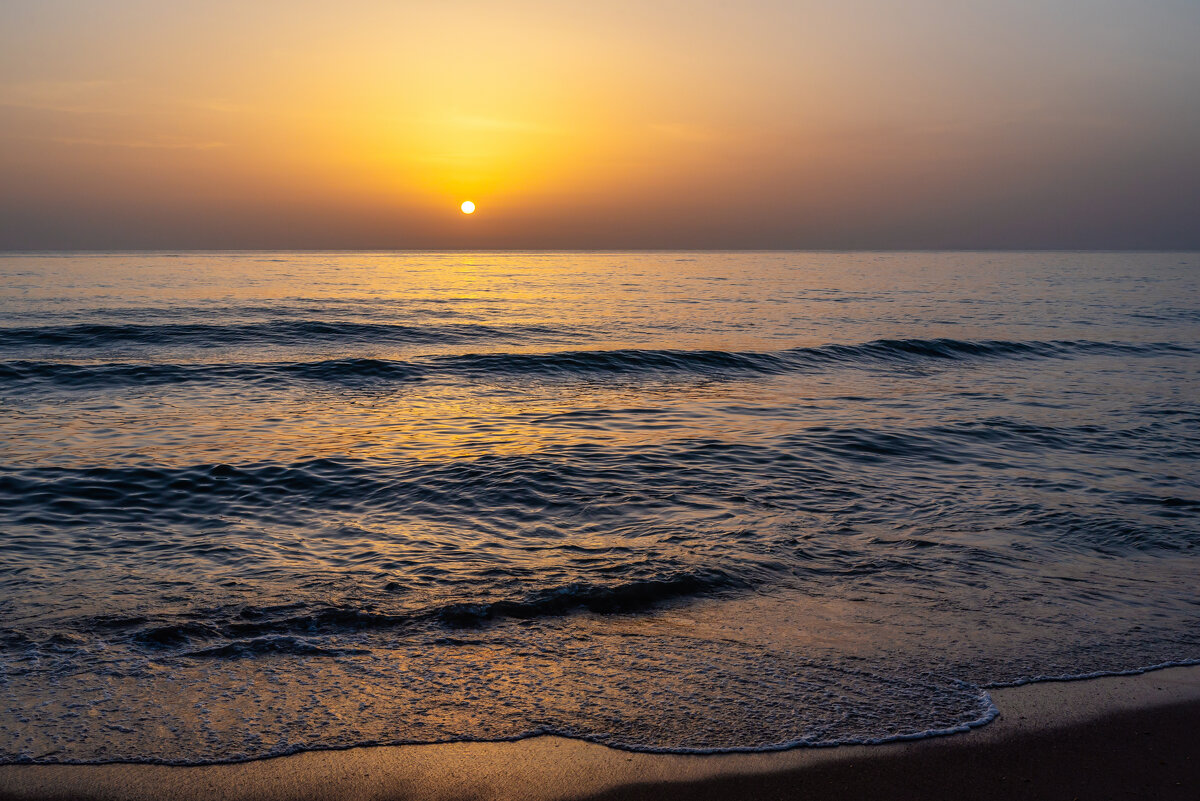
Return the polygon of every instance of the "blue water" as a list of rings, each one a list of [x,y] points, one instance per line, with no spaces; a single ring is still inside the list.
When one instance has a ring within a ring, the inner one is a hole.
[[[0,762],[225,761],[356,744],[514,738],[548,731],[638,750],[715,751],[874,741],[960,730],[993,717],[986,688],[1036,679],[1128,671],[1200,658],[1200,254],[881,253],[179,254],[0,256]]]

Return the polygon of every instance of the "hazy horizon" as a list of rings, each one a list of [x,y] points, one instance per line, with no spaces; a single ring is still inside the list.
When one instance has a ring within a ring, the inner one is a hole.
[[[570,253],[612,254],[627,253],[688,253],[711,254],[731,253],[858,254],[976,253],[1017,254],[1026,253],[1067,254],[1071,253],[1092,254],[1167,254],[1174,253],[1187,254],[1200,253],[1200,247],[1182,248],[952,248],[801,248],[639,247],[584,248],[516,247],[477,248],[457,247],[407,248],[281,248],[261,247],[235,248],[133,248],[50,248],[0,249],[0,255],[7,256],[89,256],[115,256],[133,254],[163,255],[182,254],[318,254],[413,254],[430,253],[465,254],[485,253],[504,254],[535,253],[539,254]]]
[[[0,11],[0,251],[247,250],[1192,250],[1200,241],[1200,5],[1182,1],[961,3],[868,1],[833,4],[756,0],[732,9],[715,2],[592,5],[575,2],[405,4],[359,1],[335,11],[313,2],[171,4],[58,0],[8,3]],[[479,206],[470,217],[457,211],[465,199]]]

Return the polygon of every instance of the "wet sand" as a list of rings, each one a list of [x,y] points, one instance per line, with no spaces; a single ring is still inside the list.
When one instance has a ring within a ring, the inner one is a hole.
[[[365,748],[310,753],[234,765],[187,767],[136,765],[0,767],[0,799],[227,799],[275,801],[286,799],[521,799],[545,801],[552,799],[823,799],[1194,799],[1200,796],[1200,667],[1179,667],[1136,676],[1035,684],[991,692],[1001,715],[993,723],[964,734],[882,745],[707,756],[636,754],[558,737],[541,737],[515,742]]]

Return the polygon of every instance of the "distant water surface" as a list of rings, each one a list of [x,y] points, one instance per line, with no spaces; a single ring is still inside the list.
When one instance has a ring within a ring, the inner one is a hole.
[[[1196,254],[785,253],[181,254],[0,256],[0,762],[225,761],[356,744],[511,738],[549,731],[634,749],[701,751],[874,741],[962,729],[992,717],[988,686],[1200,660],[1200,257]]]

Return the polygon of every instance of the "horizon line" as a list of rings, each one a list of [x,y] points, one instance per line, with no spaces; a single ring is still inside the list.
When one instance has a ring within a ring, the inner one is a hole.
[[[843,248],[732,247],[728,248],[696,247],[528,248],[471,248],[453,247],[431,248],[275,248],[265,247],[243,248],[76,248],[0,249],[0,256],[93,255],[207,253],[295,253],[299,254],[410,253],[678,253],[968,253],[1200,253],[1200,246],[1180,248],[1160,247],[1098,247],[1094,248],[1066,247],[983,247]]]

